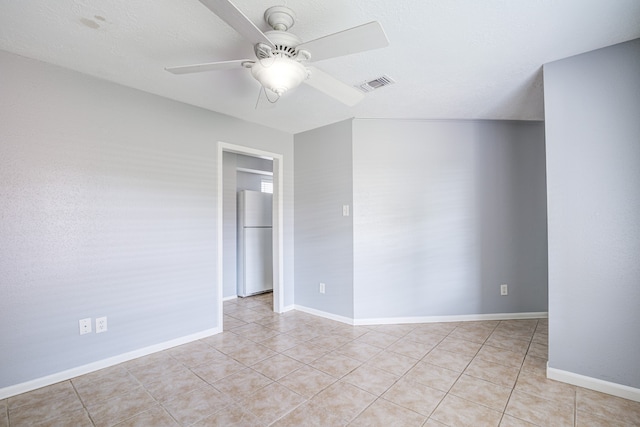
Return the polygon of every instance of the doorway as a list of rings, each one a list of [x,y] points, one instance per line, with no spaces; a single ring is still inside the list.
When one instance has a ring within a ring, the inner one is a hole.
[[[274,312],[280,313],[284,311],[283,280],[284,275],[283,258],[283,169],[282,155],[275,153],[227,143],[219,142],[217,153],[218,186],[217,191],[217,244],[218,254],[216,264],[217,268],[218,306],[218,319],[221,330],[223,325],[223,306],[224,294],[223,290],[225,265],[224,260],[224,152],[265,159],[273,161],[273,254],[273,291],[272,295],[273,301],[272,307]]]

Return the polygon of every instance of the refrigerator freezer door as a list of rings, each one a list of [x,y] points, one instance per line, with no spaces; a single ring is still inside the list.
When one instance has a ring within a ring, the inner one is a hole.
[[[242,296],[246,296],[274,289],[273,288],[272,251],[272,230],[270,227],[266,228],[249,228],[245,227],[244,230],[244,291]]]
[[[272,195],[270,194],[247,190],[242,192],[240,197],[245,199],[240,201],[239,205],[243,210],[242,214],[244,220],[243,227],[268,227],[272,226]]]

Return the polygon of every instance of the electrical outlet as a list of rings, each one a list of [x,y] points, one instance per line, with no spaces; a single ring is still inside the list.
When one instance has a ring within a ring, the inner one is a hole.
[[[506,284],[502,284],[500,287],[500,292],[501,296],[505,296],[508,295],[508,285]]]
[[[350,214],[350,206],[348,205],[343,205],[342,210],[342,215],[346,217],[348,217]]]
[[[319,292],[322,294],[326,293],[325,292],[325,283],[321,283],[323,282],[319,283]]]
[[[104,317],[96,318],[96,333],[100,333],[108,331],[107,330],[107,318],[106,316]]]
[[[92,319],[90,318],[86,318],[84,319],[80,319],[79,321],[79,325],[80,335],[86,334],[92,332]]]

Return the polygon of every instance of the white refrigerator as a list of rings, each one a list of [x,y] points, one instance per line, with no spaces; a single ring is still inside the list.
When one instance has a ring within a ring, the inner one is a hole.
[[[238,192],[238,246],[238,276],[237,293],[239,297],[244,297],[273,290],[272,231],[272,194],[246,190]]]

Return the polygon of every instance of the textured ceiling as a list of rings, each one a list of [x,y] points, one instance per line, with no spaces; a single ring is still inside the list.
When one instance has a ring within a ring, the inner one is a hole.
[[[269,30],[262,15],[269,6],[284,4],[296,12],[297,20],[291,31],[306,41],[374,20],[380,21],[390,41],[390,47],[314,63],[320,68],[352,86],[385,74],[396,80],[396,84],[367,94],[364,100],[354,107],[347,107],[306,85],[286,94],[272,109],[254,109],[260,86],[246,69],[240,69],[185,75],[171,75],[163,67],[253,57],[253,47],[197,0],[25,0],[5,0],[0,3],[0,49],[61,66],[162,96],[289,132],[296,133],[348,118],[459,119],[504,119],[543,120],[542,64],[555,60],[640,37],[640,0],[401,0],[397,1],[365,0],[234,0],[235,4],[263,31]]]

